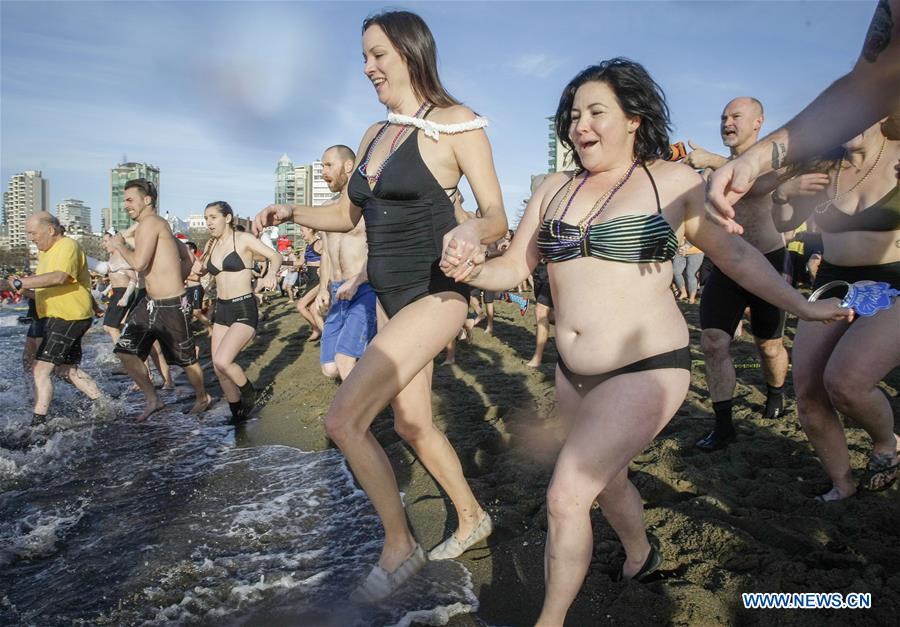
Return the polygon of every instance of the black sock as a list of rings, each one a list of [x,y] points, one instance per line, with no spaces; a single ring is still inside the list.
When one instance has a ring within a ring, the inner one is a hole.
[[[244,412],[243,410],[241,401],[237,401],[235,402],[228,402],[229,406],[233,419],[238,420],[245,418]]]
[[[47,418],[46,414],[33,413],[33,417],[32,424],[43,424],[46,422],[46,418]]]
[[[244,385],[239,386],[239,390],[241,395],[241,402],[245,413],[249,413],[255,406],[256,402],[256,392],[252,384],[248,379]]]
[[[777,387],[767,384],[767,396],[764,417],[768,419],[776,418],[783,414],[784,401],[783,396],[784,385]]]
[[[724,401],[713,402],[713,408],[715,415],[715,431],[723,433],[734,433],[734,428],[732,418],[732,409],[733,399],[729,399]]]

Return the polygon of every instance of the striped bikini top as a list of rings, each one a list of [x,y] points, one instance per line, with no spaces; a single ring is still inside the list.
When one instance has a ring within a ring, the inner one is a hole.
[[[538,250],[548,263],[560,262],[583,257],[592,257],[624,263],[647,263],[671,261],[675,256],[678,246],[678,237],[662,215],[658,191],[654,179],[645,165],[641,164],[651,183],[656,198],[657,210],[655,214],[630,214],[616,217],[606,221],[590,225],[584,230],[576,225],[553,219],[544,219],[541,224],[537,240]]]

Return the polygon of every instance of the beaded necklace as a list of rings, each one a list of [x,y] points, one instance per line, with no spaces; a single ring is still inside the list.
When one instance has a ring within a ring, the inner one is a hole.
[[[377,170],[374,175],[367,174],[367,168],[373,152],[385,134],[390,123],[389,121],[381,128],[370,146],[365,158],[358,168],[359,173],[367,179],[369,185],[373,185],[377,183],[386,165],[397,149],[401,136],[408,135],[413,127],[407,126],[403,126],[395,136],[390,146],[388,154]],[[413,117],[417,118],[424,112],[429,103],[423,103]]]
[[[815,206],[814,211],[818,214],[825,213],[829,207],[834,205],[835,201],[847,195],[861,185],[870,175],[878,164],[883,153],[886,143],[886,138],[884,138],[877,156],[872,165],[860,180],[844,193],[839,193],[839,183],[840,175],[846,152],[844,152],[838,165],[835,177],[834,196],[826,201]]]
[[[625,173],[613,187],[598,198],[591,209],[577,224],[579,235],[571,238],[562,234],[562,227],[563,219],[567,213],[575,197],[590,177],[589,173],[579,182],[576,188],[572,190],[576,177],[572,177],[563,198],[550,221],[551,226],[550,231],[556,241],[568,242],[567,246],[580,244],[586,239],[589,227],[593,222],[605,209],[616,194],[630,178],[639,162],[636,158]],[[557,218],[556,213],[567,197],[569,197],[561,214]]]

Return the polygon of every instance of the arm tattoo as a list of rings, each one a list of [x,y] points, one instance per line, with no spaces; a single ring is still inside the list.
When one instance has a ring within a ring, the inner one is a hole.
[[[880,53],[884,51],[890,43],[891,38],[891,34],[894,24],[888,0],[880,0],[876,8],[865,39],[863,49],[861,55],[867,62],[875,63]]]
[[[773,142],[772,153],[772,168],[776,170],[783,167],[786,153],[786,148],[784,143]]]

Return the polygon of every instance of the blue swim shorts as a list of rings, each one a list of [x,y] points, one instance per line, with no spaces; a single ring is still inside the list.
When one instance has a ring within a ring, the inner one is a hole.
[[[330,286],[331,300],[331,308],[326,318],[320,344],[320,363],[325,364],[334,362],[336,353],[359,359],[368,344],[377,332],[376,303],[376,294],[368,282],[362,284],[357,290],[352,300],[337,300],[335,295],[337,290],[343,282],[332,282]]]

